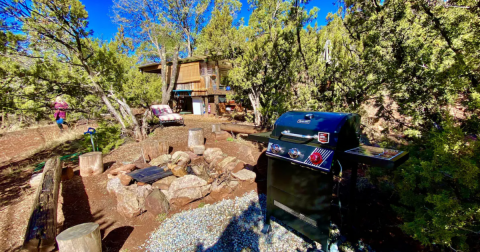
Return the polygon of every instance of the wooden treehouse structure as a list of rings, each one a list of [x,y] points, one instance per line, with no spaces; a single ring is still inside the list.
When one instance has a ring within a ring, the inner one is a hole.
[[[179,59],[176,80],[174,88],[172,92],[172,98],[169,103],[175,112],[182,114],[191,113],[199,115],[217,114],[225,112],[226,104],[226,95],[233,92],[229,90],[226,79],[228,72],[232,67],[227,61],[219,60],[211,60],[204,56],[194,56],[182,59]],[[144,73],[150,73],[161,74],[163,69],[161,63],[153,63],[138,67]],[[167,80],[169,84],[173,67],[170,61],[167,65]]]

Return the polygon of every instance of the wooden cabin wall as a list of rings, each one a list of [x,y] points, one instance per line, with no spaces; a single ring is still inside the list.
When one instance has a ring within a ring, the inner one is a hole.
[[[199,62],[191,62],[193,63],[180,64],[179,66],[178,77],[176,83],[183,83],[196,82],[200,81],[200,66]]]

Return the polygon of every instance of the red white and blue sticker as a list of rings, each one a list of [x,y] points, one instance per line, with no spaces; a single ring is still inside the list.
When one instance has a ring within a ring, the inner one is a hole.
[[[329,134],[331,133],[322,132],[318,132],[318,141],[321,143],[325,143],[323,144],[329,143]]]

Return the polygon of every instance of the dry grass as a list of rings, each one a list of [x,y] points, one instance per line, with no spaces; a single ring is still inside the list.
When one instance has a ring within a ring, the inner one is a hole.
[[[53,132],[48,132],[48,133],[44,135],[44,138],[45,142],[39,146],[34,149],[29,151],[24,155],[29,156],[30,156],[40,152],[44,150],[54,149],[56,147],[68,141],[72,141],[80,138],[83,136],[83,132],[80,132],[72,130],[66,130],[59,136]]]

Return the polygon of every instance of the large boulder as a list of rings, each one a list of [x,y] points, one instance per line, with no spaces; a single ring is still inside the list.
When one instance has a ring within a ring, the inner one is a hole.
[[[175,176],[169,176],[164,178],[163,178],[157,181],[152,184],[152,187],[155,188],[162,190],[168,190],[172,182],[178,178]]]
[[[232,174],[232,176],[238,179],[239,180],[246,181],[251,183],[255,181],[256,175],[255,173],[249,170],[244,169]]]
[[[159,156],[153,159],[149,162],[149,166],[161,166],[168,163],[171,159],[171,155],[167,154],[166,154]]]
[[[190,155],[188,153],[181,151],[176,151],[172,156],[172,162],[176,164],[183,162],[187,164],[190,162]]]
[[[156,216],[163,213],[167,213],[169,210],[169,202],[167,196],[158,189],[153,189],[153,191],[146,197],[145,202],[145,209],[149,212]]]
[[[204,151],[203,156],[206,162],[210,163],[218,156],[222,156],[223,154],[222,150],[219,148],[209,148]]]
[[[128,164],[121,166],[117,168],[113,169],[109,171],[108,170],[108,174],[116,176],[116,175],[120,174],[124,173],[122,174],[128,173],[136,169],[136,165],[134,164]]]
[[[219,162],[216,163],[215,168],[219,173],[223,173],[228,169],[226,168],[230,168],[230,170],[233,170],[237,162],[237,159],[238,158],[229,156],[225,158]]]
[[[145,199],[150,193],[152,189],[150,185],[142,186],[138,186],[136,184],[129,186],[124,188],[124,189],[117,193],[117,210],[121,215],[125,217],[130,218],[137,216],[142,213],[143,209],[144,209]]]
[[[124,187],[121,183],[120,179],[117,177],[110,179],[107,183],[107,190],[110,194],[117,195],[118,192],[124,189]]]
[[[211,185],[206,183],[208,182],[194,175],[187,175],[173,181],[168,191],[169,196],[171,205],[178,206],[182,206],[187,204],[195,200],[205,197],[210,191]]]

